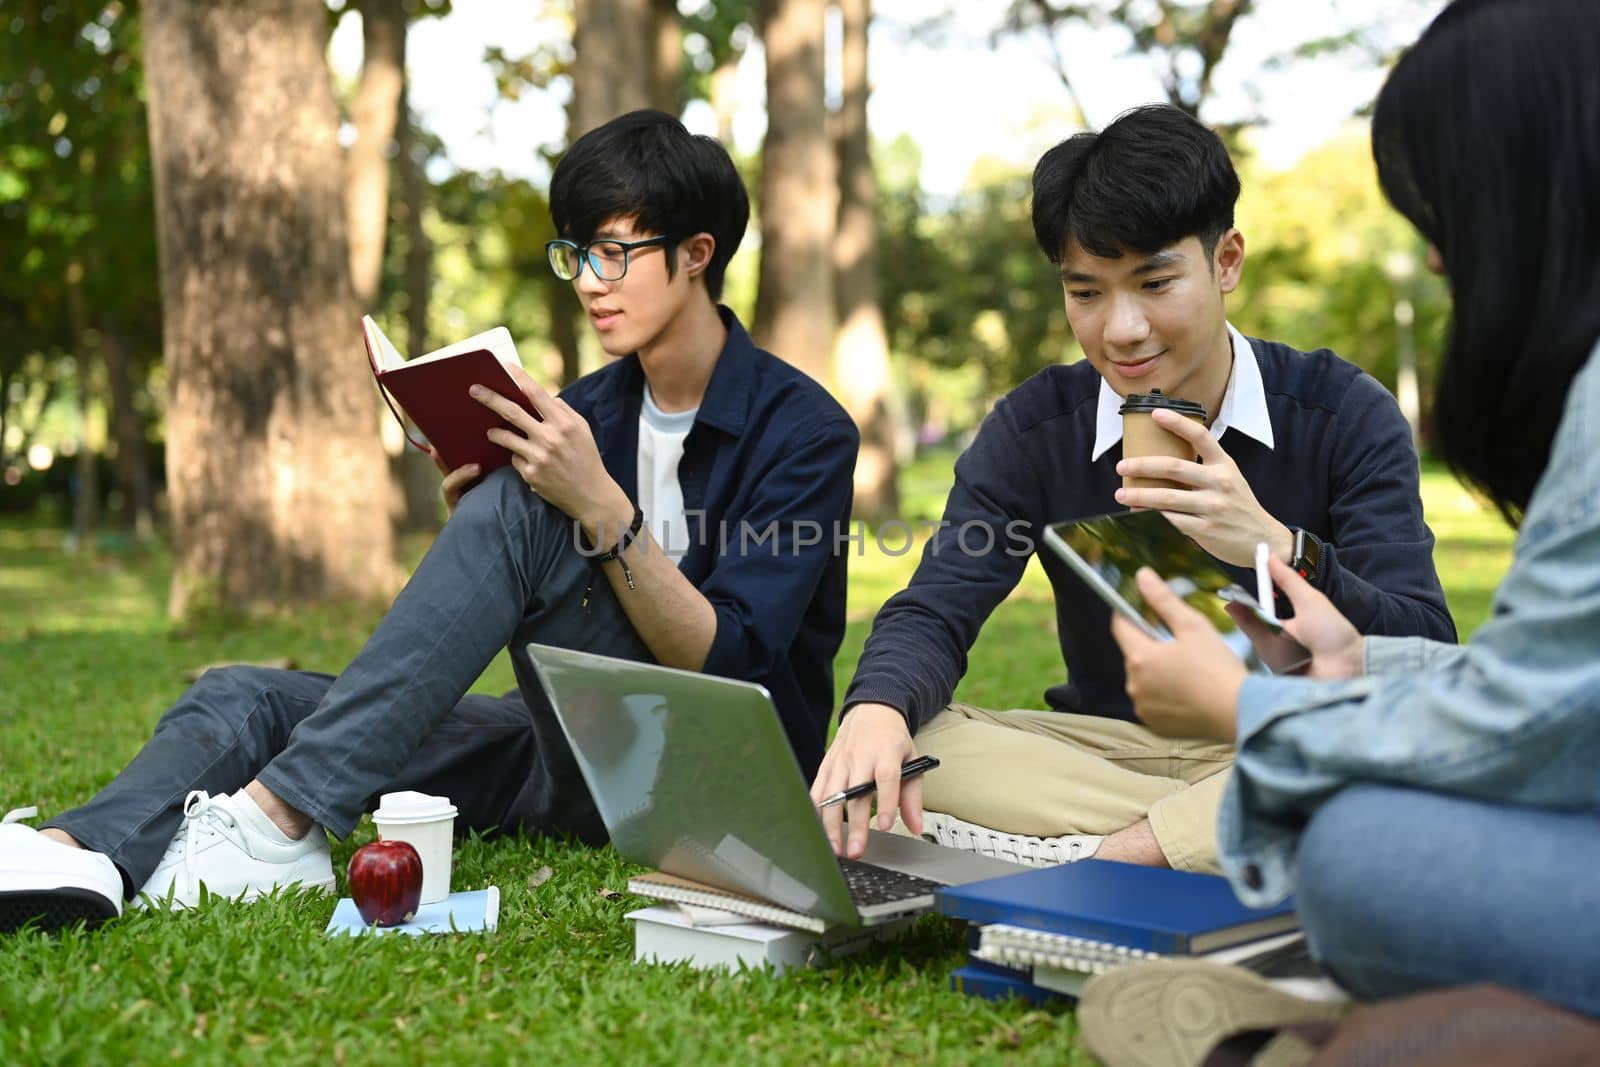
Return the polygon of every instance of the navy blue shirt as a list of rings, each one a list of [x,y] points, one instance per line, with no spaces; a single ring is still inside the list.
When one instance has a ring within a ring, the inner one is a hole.
[[[848,414],[821,386],[797,369],[756,346],[731,310],[718,308],[729,333],[685,442],[678,470],[690,545],[678,567],[715,608],[717,626],[703,672],[763,684],[769,691],[807,782],[813,778],[822,756],[833,705],[833,661],[844,636],[848,553],[835,551],[837,531],[848,530],[859,434]],[[605,467],[631,499],[637,500],[638,426],[645,380],[637,355],[628,355],[578,380],[561,393],[563,399],[590,422]]]
[[[1030,553],[1006,548],[1026,541],[1039,548],[1043,525],[1122,510],[1115,500],[1120,443],[1091,463],[1101,378],[1087,361],[1046,368],[1000,400],[958,462],[941,529],[930,541],[909,587],[889,600],[878,614],[844,703],[880,702],[901,710],[913,732],[947,704],[966,669],[966,656],[985,620],[1021,579]],[[1323,541],[1319,587],[1364,634],[1418,635],[1454,642],[1455,631],[1432,560],[1433,537],[1423,520],[1417,460],[1407,425],[1392,396],[1375,380],[1327,350],[1302,353],[1282,344],[1250,339],[1264,384],[1274,449],[1230,427],[1219,442],[1237,464],[1260,504],[1281,523],[1310,531]],[[1046,691],[1046,704],[1057,710],[1133,719],[1120,652],[1110,634],[1110,610],[1053,552],[1037,552],[1054,591],[1059,641],[1069,680]],[[966,546],[997,546],[982,555],[964,551],[958,539],[967,523],[990,528],[993,538],[968,528]],[[1253,573],[1228,567],[1245,588],[1253,588]]]

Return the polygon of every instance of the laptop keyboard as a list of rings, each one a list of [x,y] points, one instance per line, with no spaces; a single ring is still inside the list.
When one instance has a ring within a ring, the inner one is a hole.
[[[863,907],[893,902],[930,894],[941,886],[937,882],[856,860],[840,858],[839,863],[853,901],[859,907]]]

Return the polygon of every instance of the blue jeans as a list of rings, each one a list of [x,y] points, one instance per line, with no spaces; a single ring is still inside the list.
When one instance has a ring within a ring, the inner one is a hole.
[[[644,661],[652,658],[626,617],[607,580],[574,545],[572,520],[534,494],[510,468],[501,468],[469,491],[363,649],[339,676],[244,667],[208,670],[165,715],[135,759],[87,804],[48,822],[111,858],[121,871],[130,897],[150,877],[181,822],[184,799],[191,789],[228,794],[254,779],[340,838],[346,836],[383,791],[414,789],[450,797],[459,810],[456,831],[504,829],[570,833],[590,842],[604,842],[606,831],[524,649],[532,641]],[[500,650],[508,646],[519,688],[499,698],[465,694]],[[591,579],[594,583],[587,608],[580,605]]]
[[[1378,999],[1440,987],[1488,982],[1516,989],[1579,1012],[1600,1016],[1600,813],[1575,813],[1491,803],[1432,792],[1373,785],[1348,786],[1315,811],[1296,854],[1296,904],[1314,953],[1340,982],[1363,999]]]

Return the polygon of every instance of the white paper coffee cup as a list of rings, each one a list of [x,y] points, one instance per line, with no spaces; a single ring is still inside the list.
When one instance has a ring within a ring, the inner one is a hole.
[[[423,884],[420,903],[426,904],[444,900],[450,893],[453,840],[453,825],[457,810],[448,799],[413,791],[404,791],[383,794],[373,817],[380,839],[407,841],[417,850],[423,865]]]

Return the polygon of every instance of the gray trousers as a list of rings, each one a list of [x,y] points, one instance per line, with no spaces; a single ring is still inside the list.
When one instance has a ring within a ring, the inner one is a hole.
[[[449,797],[459,810],[456,831],[504,829],[570,833],[590,843],[604,843],[606,832],[524,648],[531,641],[649,662],[653,658],[628,621],[605,576],[575,547],[572,520],[531,491],[510,468],[501,468],[469,491],[361,652],[339,676],[249,667],[216,668],[203,675],[164,716],[135,759],[89,802],[47,823],[110,857],[122,873],[130,898],[148,880],[180,825],[184,800],[191,789],[228,794],[257,778],[275,794],[342,839],[385,791],[412,789]],[[501,648],[509,648],[519,689],[498,697],[466,694]],[[594,584],[587,608],[579,605],[592,578]]]

